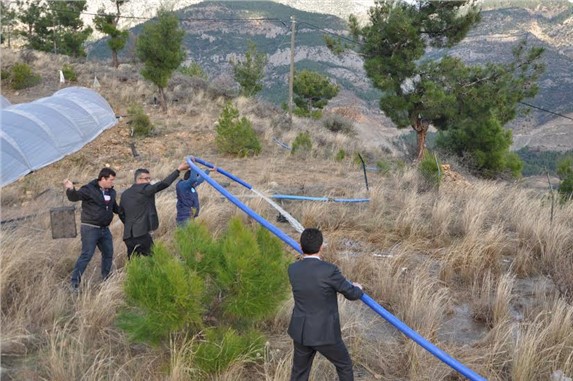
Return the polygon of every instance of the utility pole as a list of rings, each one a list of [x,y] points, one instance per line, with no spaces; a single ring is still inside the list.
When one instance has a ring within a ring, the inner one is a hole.
[[[288,101],[289,119],[292,127],[293,96],[294,71],[295,40],[295,32],[296,28],[295,26],[296,22],[295,20],[295,16],[291,16],[291,38],[290,59],[290,63],[289,86],[289,97]]]

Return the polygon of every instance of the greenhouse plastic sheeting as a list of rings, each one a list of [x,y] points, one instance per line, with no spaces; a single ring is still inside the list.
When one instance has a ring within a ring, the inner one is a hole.
[[[77,151],[96,137],[103,131],[115,125],[117,121],[115,114],[106,100],[96,92],[88,88],[76,87],[69,87],[58,91],[51,96],[39,99],[29,103],[6,106],[1,109],[0,147],[1,151],[1,186],[7,185],[28,173],[57,161],[67,155]]]
[[[6,97],[0,95],[0,108],[3,108],[11,106],[11,102],[5,98]]]

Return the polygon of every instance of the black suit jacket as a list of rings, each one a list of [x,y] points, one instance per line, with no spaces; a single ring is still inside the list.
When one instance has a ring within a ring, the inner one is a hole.
[[[341,273],[339,269],[334,265],[316,258],[307,258],[290,265],[288,269],[289,279],[291,284],[295,304],[293,310],[288,332],[294,341],[305,346],[313,346],[334,344],[342,341],[337,299],[337,293],[340,293],[350,300],[359,299],[363,293],[361,289],[352,285]]]
[[[124,229],[123,240],[140,237],[158,228],[159,224],[158,215],[155,203],[155,194],[171,185],[179,175],[179,171],[176,170],[164,179],[154,184],[134,184],[122,193],[120,203],[120,216],[124,224]]]

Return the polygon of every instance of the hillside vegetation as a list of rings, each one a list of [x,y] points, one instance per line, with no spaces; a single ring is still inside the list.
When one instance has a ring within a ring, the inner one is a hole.
[[[573,233],[573,203],[552,203],[552,194],[532,192],[516,184],[479,180],[459,172],[454,162],[438,188],[415,168],[364,144],[364,136],[330,132],[320,121],[294,118],[292,127],[281,110],[261,100],[233,97],[228,89],[207,81],[176,74],[166,91],[170,110],[164,114],[153,102],[154,89],[138,75],[139,66],[125,65],[117,70],[92,62],[75,61],[67,57],[36,53],[26,59],[43,80],[37,87],[16,91],[3,88],[3,94],[15,104],[52,93],[59,88],[57,71],[67,62],[77,72],[77,85],[91,87],[97,74],[99,90],[119,116],[135,105],[141,106],[155,128],[149,137],[134,137],[127,117],[81,150],[2,189],[2,221],[2,245],[0,272],[2,377],[18,380],[226,380],[289,380],[292,349],[286,330],[293,302],[290,296],[256,327],[266,336],[259,350],[227,365],[200,371],[202,362],[193,345],[208,340],[208,333],[187,328],[177,329],[155,345],[134,341],[118,324],[118,315],[128,304],[126,283],[129,276],[121,223],[116,218],[110,227],[114,238],[114,275],[104,283],[99,280],[99,259],[97,253],[84,275],[82,293],[75,295],[68,290],[69,277],[81,246],[79,238],[53,240],[50,231],[49,208],[70,204],[63,196],[62,180],[66,177],[83,184],[94,178],[101,167],[108,165],[117,170],[116,188],[119,194],[130,186],[135,168],[148,167],[154,180],[164,178],[187,154],[201,157],[244,180],[262,192],[338,198],[368,197],[369,203],[349,204],[330,202],[282,202],[282,206],[305,227],[321,227],[327,242],[324,258],[339,265],[348,278],[362,283],[370,296],[419,333],[488,380],[547,380],[554,375],[573,376]],[[343,334],[354,361],[357,380],[454,380],[462,377],[400,333],[360,302],[340,301]],[[216,143],[216,121],[229,100],[249,120],[261,143],[260,155],[239,158],[219,153]],[[217,240],[229,233],[229,220],[240,220],[247,228],[255,224],[207,183],[199,188],[202,209],[197,223]],[[176,261],[182,232],[176,229],[174,186],[157,195],[160,225],[153,238],[163,247],[161,257]],[[291,226],[277,223],[277,212],[240,185],[217,173],[211,176],[274,225],[296,240],[299,235]],[[334,368],[319,356],[311,374],[314,381],[334,380]],[[313,145],[292,154],[275,141],[290,145],[305,132]],[[362,169],[354,158],[359,153],[380,171],[368,172],[369,192],[365,187]],[[21,61],[23,52],[3,50],[2,67]],[[286,248],[285,261],[293,261],[296,253]],[[204,322],[216,326],[220,321],[215,317]]]

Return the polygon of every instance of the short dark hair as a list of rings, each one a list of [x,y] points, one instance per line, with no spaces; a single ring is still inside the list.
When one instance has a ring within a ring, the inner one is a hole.
[[[139,178],[141,174],[148,174],[150,173],[148,169],[142,168],[140,168],[136,170],[134,174],[134,181],[136,182],[138,178]]]
[[[97,180],[99,181],[103,178],[108,178],[111,176],[116,176],[116,172],[112,169],[107,167],[105,167],[101,169],[99,173],[98,178]]]
[[[315,254],[319,252],[321,247],[323,243],[323,238],[322,234],[320,230],[316,228],[306,228],[301,234],[300,240],[301,248],[304,254]]]
[[[188,170],[184,173],[183,179],[186,180],[188,180],[190,177],[191,172],[192,171]]]

